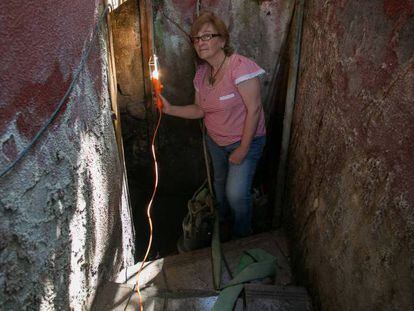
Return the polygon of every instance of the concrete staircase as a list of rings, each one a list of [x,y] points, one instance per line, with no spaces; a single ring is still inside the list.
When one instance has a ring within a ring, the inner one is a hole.
[[[146,263],[140,277],[141,292],[144,303],[144,310],[210,310],[217,298],[218,293],[214,290],[212,276],[210,248],[172,256]],[[290,258],[288,241],[283,231],[276,231],[261,234],[238,240],[228,242],[223,244],[223,251],[232,271],[236,268],[239,259],[244,251],[253,248],[261,248],[277,258],[277,272],[274,279],[269,278],[245,284],[244,292],[238,300],[234,310],[261,310],[300,311],[311,310],[311,302],[305,288],[296,286],[291,271],[289,259]],[[139,310],[138,294],[133,290],[136,282],[136,274],[140,263],[121,271],[116,280],[108,282],[101,287],[94,302],[92,309],[98,311],[121,310]],[[223,266],[222,284],[226,284],[231,278]]]

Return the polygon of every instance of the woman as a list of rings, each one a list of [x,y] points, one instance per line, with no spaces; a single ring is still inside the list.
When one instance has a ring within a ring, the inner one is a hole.
[[[202,62],[198,67],[194,78],[195,96],[195,104],[184,106],[178,106],[172,105],[163,97],[164,106],[163,111],[167,114],[189,119],[204,118],[207,131],[207,146],[212,159],[214,175],[214,189],[219,211],[219,216],[222,223],[230,219],[229,215],[233,213],[233,234],[238,237],[246,236],[251,233],[252,204],[251,189],[254,174],[265,143],[265,131],[264,114],[262,109],[258,76],[264,73],[263,69],[247,58],[233,52],[229,44],[229,33],[223,21],[210,12],[203,12],[192,25],[191,34],[195,51]]]

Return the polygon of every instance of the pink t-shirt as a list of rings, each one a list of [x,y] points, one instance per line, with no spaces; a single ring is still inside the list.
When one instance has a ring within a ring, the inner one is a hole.
[[[242,82],[254,78],[266,72],[254,62],[246,57],[236,54],[232,54],[229,58],[229,65],[222,80],[212,87],[203,83],[203,79],[208,72],[208,64],[202,64],[197,69],[194,80],[194,86],[198,94],[199,104],[205,114],[204,119],[209,136],[220,146],[225,146],[241,140],[243,132],[246,114],[247,111],[241,95],[238,90],[237,85]],[[266,134],[265,127],[264,114],[262,109],[260,116],[255,136],[262,136]]]

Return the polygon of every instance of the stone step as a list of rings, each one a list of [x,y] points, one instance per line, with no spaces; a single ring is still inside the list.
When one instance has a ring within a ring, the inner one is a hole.
[[[118,311],[128,311],[139,310],[139,306],[138,299],[132,299],[134,295],[138,295],[133,291],[133,286],[126,284],[120,284],[112,282],[107,282],[99,288],[96,296],[91,305],[91,311],[105,311],[109,310]]]
[[[211,247],[182,254],[167,257],[146,263],[140,275],[140,285],[144,302],[145,310],[210,310],[217,298],[217,293],[214,289],[211,264]],[[222,244],[222,248],[231,270],[234,271],[244,251],[253,248],[260,248],[275,256],[277,261],[277,273],[274,279],[265,279],[260,281],[283,286],[294,284],[290,266],[288,241],[283,231],[264,233]],[[133,289],[137,279],[136,275],[141,263],[122,270],[113,282],[109,282],[99,290],[94,306],[94,310],[124,310],[126,305],[128,310],[136,310],[138,304],[138,295]],[[231,278],[223,266],[222,271],[222,284],[226,284]],[[256,303],[253,287],[246,287],[252,304]],[[243,310],[243,298],[237,301],[236,310]]]
[[[217,293],[213,291],[187,290],[182,290],[175,292],[157,289],[153,287],[142,289],[141,294],[143,302],[143,307],[145,311],[194,310],[206,311],[211,310],[217,298]],[[133,286],[111,282],[107,282],[100,290],[92,305],[91,311],[134,311],[139,310],[139,300],[138,295]],[[243,311],[243,301],[240,297],[237,302],[234,311]]]
[[[281,286],[257,284],[246,284],[244,288],[244,297],[239,298],[234,309],[236,311],[312,311],[312,306],[311,301],[305,288],[292,286]],[[144,310],[148,311],[179,310],[188,310],[207,311],[211,309],[217,299],[217,293],[211,291],[183,290],[175,292],[160,290],[153,287],[149,287],[142,290],[141,294],[143,298],[143,302]],[[139,310],[139,302],[138,295],[132,286],[112,282],[108,282],[100,292],[96,298],[91,311],[125,311]],[[245,299],[245,308],[243,307],[244,303]]]
[[[304,287],[288,286],[263,285],[261,284],[245,284],[245,292],[247,311],[259,311],[257,310],[266,311],[312,311],[312,303],[307,291]]]
[[[203,249],[167,257],[146,263],[143,270],[140,275],[140,285],[151,284],[161,289],[165,289],[174,291],[182,289],[190,289],[213,290],[213,284],[211,264],[211,248]],[[223,251],[231,270],[234,271],[238,264],[240,258],[245,250],[256,248],[260,248],[275,256],[277,261],[277,272],[274,281],[274,285],[289,285],[295,283],[291,272],[288,241],[284,232],[280,230],[278,231],[264,233],[241,239],[227,242],[222,244]],[[136,274],[141,263],[135,265],[127,268],[120,272],[115,282],[120,283],[136,284]],[[222,282],[224,284],[232,278],[223,267]]]

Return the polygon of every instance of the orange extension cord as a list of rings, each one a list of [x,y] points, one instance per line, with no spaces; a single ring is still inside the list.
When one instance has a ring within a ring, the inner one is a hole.
[[[143,306],[142,299],[140,291],[139,277],[145,263],[149,254],[151,248],[153,236],[153,226],[151,218],[151,209],[155,195],[156,195],[158,184],[158,165],[155,150],[155,141],[160,124],[162,115],[162,107],[157,106],[159,113],[158,121],[153,135],[151,147],[152,151],[153,161],[154,159],[155,178],[154,189],[149,203],[147,207],[147,214],[150,230],[150,235],[146,253],[139,269],[137,273],[137,278],[136,287],[139,298],[140,311],[143,311]]]

